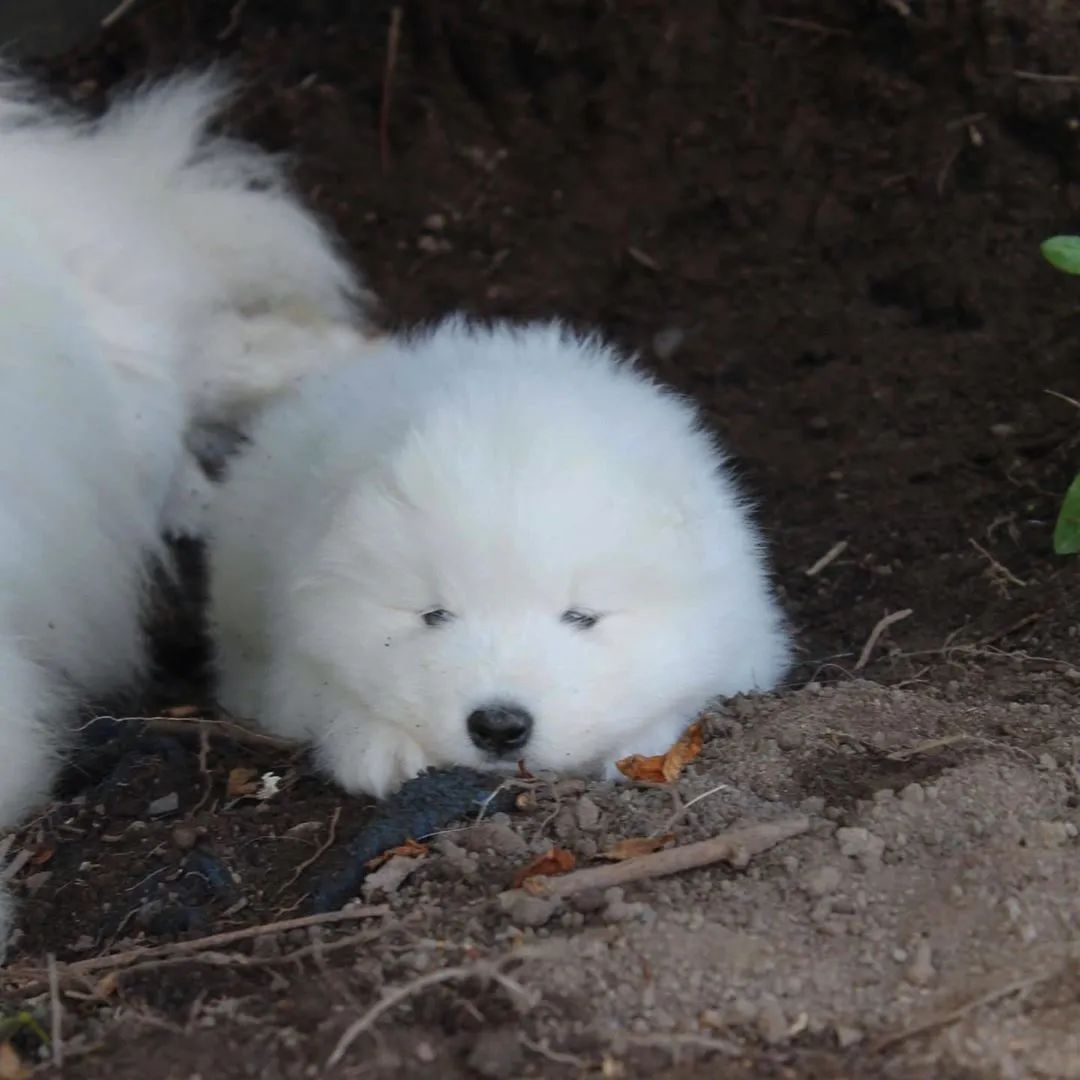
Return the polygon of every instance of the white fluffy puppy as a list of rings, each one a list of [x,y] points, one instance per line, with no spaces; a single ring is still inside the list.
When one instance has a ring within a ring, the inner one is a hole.
[[[240,423],[300,374],[334,361],[335,349],[354,353],[363,340],[355,305],[362,292],[315,219],[287,193],[274,161],[256,149],[208,135],[207,124],[224,102],[225,86],[206,75],[171,81],[129,97],[94,121],[57,109],[22,81],[0,77],[0,828],[12,825],[49,791],[72,705],[128,688],[144,671],[145,651],[141,630],[147,566],[162,555],[162,531],[197,531],[208,484],[185,447],[185,439],[204,422]]]
[[[772,687],[787,664],[788,638],[768,583],[762,546],[716,447],[690,404],[642,374],[605,345],[553,324],[480,328],[455,319],[415,338],[387,343],[379,354],[306,381],[259,418],[250,450],[236,462],[210,517],[211,613],[217,636],[221,703],[284,735],[313,739],[321,762],[346,789],[381,796],[426,766],[461,764],[494,768],[607,769],[623,754],[664,752],[711,696]]]

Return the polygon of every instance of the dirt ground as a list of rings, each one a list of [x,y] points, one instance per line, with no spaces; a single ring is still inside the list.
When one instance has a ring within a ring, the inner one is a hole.
[[[409,876],[363,897],[377,912],[178,955],[142,954],[77,968],[103,954],[252,927],[301,914],[304,896],[368,813],[279,749],[195,738],[173,723],[92,747],[68,777],[62,801],[10,843],[24,930],[2,981],[11,1013],[25,1006],[46,1029],[60,1016],[65,1077],[266,1077],[1080,1077],[1080,741],[1076,629],[1077,565],[1050,554],[1055,507],[1080,458],[1076,406],[1046,392],[1075,396],[1080,353],[1080,286],[1042,264],[1037,244],[1051,232],[1080,230],[1080,13],[1052,0],[871,0],[839,6],[818,0],[406,2],[398,24],[388,3],[144,0],[76,52],[41,65],[59,88],[96,106],[116,84],[184,62],[226,57],[247,81],[229,122],[294,159],[298,184],[339,228],[385,303],[385,320],[399,326],[457,309],[512,315],[558,314],[605,329],[706,406],[758,500],[802,653],[788,693],[721,704],[708,718],[705,751],[672,788],[538,783],[527,808],[433,838],[425,855],[389,864]],[[588,867],[621,839],[672,833],[679,844],[796,813],[809,829],[750,860],[553,902],[511,890],[515,872],[554,845]],[[161,706],[194,701],[200,648],[185,609],[168,632]],[[24,1022],[12,1045],[48,1076],[55,1052]],[[237,767],[283,778],[270,798],[236,797]],[[328,1065],[348,1025],[399,988],[403,994]],[[864,645],[883,616],[909,610],[863,657]],[[847,546],[817,574],[806,571],[840,541]]]

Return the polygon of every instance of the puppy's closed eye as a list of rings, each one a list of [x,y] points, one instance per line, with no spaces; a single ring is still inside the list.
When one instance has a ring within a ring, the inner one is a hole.
[[[456,617],[453,613],[445,609],[439,608],[434,608],[421,613],[421,617],[426,626],[433,628],[452,622]]]
[[[599,614],[578,609],[570,609],[561,614],[560,621],[579,630],[586,630],[590,629],[596,625],[600,619]]]

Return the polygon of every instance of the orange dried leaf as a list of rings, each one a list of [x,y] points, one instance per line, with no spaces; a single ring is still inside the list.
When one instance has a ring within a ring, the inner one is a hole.
[[[685,766],[700,754],[703,743],[702,723],[698,721],[691,726],[678,741],[665,754],[653,756],[633,755],[616,762],[616,767],[631,780],[659,783],[672,783],[678,778]]]
[[[32,866],[40,867],[48,863],[54,857],[57,847],[49,845],[43,845],[34,852],[29,861]]]
[[[674,834],[669,833],[661,836],[628,838],[620,841],[607,851],[600,853],[599,857],[613,861],[623,861],[653,853],[667,846],[675,839]]]
[[[513,888],[521,888],[530,878],[559,875],[574,869],[576,862],[575,856],[569,850],[553,847],[533,860],[530,864],[518,871],[513,880]]]
[[[404,844],[383,851],[365,864],[366,868],[370,870],[375,869],[396,856],[411,858],[419,858],[425,856],[429,851],[429,846],[409,838]]]
[[[256,780],[258,770],[245,767],[235,767],[229,773],[227,785],[227,793],[230,798],[236,798],[253,795],[258,791],[259,786]]]

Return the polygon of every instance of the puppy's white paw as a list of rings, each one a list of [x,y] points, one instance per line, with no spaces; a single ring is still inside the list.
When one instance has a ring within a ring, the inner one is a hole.
[[[339,784],[350,793],[366,794],[381,799],[392,793],[405,781],[417,775],[432,764],[419,744],[405,733],[389,725],[358,724],[346,738],[339,725],[321,748],[320,759]]]

